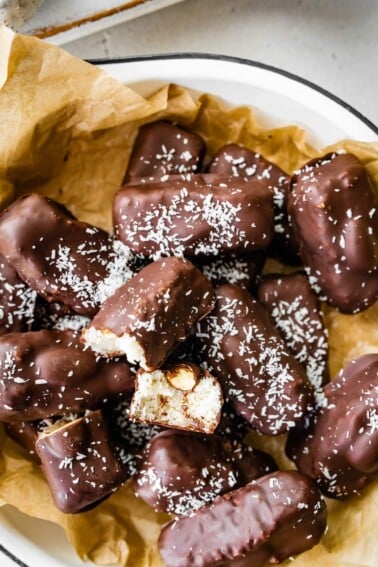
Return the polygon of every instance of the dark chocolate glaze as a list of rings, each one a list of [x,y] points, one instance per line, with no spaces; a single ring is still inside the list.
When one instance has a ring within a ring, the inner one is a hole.
[[[293,233],[287,210],[290,178],[282,169],[267,160],[260,154],[254,152],[243,146],[236,144],[230,144],[221,148],[215,156],[209,166],[208,171],[221,176],[231,175],[244,178],[261,180],[267,183],[273,194],[274,208],[274,224],[275,234],[269,252],[283,262],[297,264],[299,259],[298,255],[299,247],[298,242]]]
[[[112,401],[122,394],[132,390],[134,384],[133,375],[129,366],[125,360],[98,360],[90,350],[84,350],[76,333],[69,331],[43,331],[7,334],[0,338],[0,419],[4,421],[29,421],[100,407],[108,400]]]
[[[204,258],[221,254],[246,253],[266,249],[270,244],[273,234],[273,196],[266,182],[232,177],[221,177],[210,174],[196,174],[198,175],[171,176],[165,182],[134,182],[120,189],[114,198],[113,215],[116,236],[136,253],[150,256],[155,259],[173,254]]]
[[[39,422],[21,421],[20,422],[4,423],[4,428],[9,437],[24,448],[32,460],[40,464],[40,461],[35,449],[35,444],[37,440],[39,430],[37,424]]]
[[[62,303],[50,303],[40,296],[37,296],[36,305],[34,313],[34,319],[32,327],[34,331],[45,329],[52,330],[66,330],[79,331],[90,323],[90,318],[84,315],[80,315]]]
[[[378,354],[367,354],[353,361],[336,376],[324,389],[324,400],[313,415],[305,421],[303,426],[290,432],[286,449],[287,454],[296,464],[299,470],[314,480],[322,492],[331,498],[344,498],[360,493],[362,489],[378,475]]]
[[[295,471],[276,472],[258,479],[239,489],[219,497],[213,503],[198,510],[189,517],[176,520],[169,523],[162,529],[158,544],[165,567],[216,567],[220,566],[251,567],[262,567],[266,565],[280,563],[289,557],[308,550],[318,543],[326,528],[326,507],[317,488],[303,475]]]
[[[260,477],[271,473],[278,470],[278,467],[272,456],[264,452],[254,448],[249,445],[242,443],[228,443],[224,439],[223,442],[225,449],[230,451],[230,455],[239,473],[238,478],[238,486],[243,486]]]
[[[33,322],[36,299],[37,295],[18,275],[16,271],[8,262],[3,255],[0,254],[0,335],[12,332],[16,332],[27,331]]]
[[[74,514],[85,510],[102,500],[116,490],[127,478],[125,470],[120,462],[112,445],[101,411],[97,410],[39,438],[36,443],[36,449],[42,464],[42,469],[47,480],[56,506],[61,512]]]
[[[364,310],[378,299],[378,200],[368,174],[362,163],[352,154],[327,154],[321,158],[310,161],[293,177],[291,192],[289,199],[289,210],[296,233],[300,242],[300,253],[314,289],[318,293],[333,306],[346,313],[354,313]]]
[[[303,368],[287,351],[284,344],[264,307],[247,292],[239,287],[225,284],[216,289],[217,302],[214,311],[197,325],[196,334],[201,356],[215,376],[220,380],[226,400],[230,401],[237,412],[248,421],[252,428],[266,435],[277,435],[285,432],[294,427],[308,409],[312,399],[312,391]]]
[[[47,300],[61,302],[82,315],[94,315],[103,301],[134,274],[133,268],[134,256],[129,249],[111,237],[104,231],[77,220],[61,205],[37,193],[19,197],[0,217],[0,252],[17,271],[20,277]]]
[[[116,291],[116,293],[105,302],[89,326],[101,331],[108,330],[119,336],[127,333],[135,337],[144,349],[147,369],[155,369],[159,367],[178,344],[186,338],[194,324],[210,312],[214,306],[215,296],[209,281],[187,260],[176,257],[170,257],[151,263],[140,271],[133,279]]]
[[[269,275],[264,277],[259,285],[257,298],[265,306],[272,318],[288,349],[305,368],[309,380],[316,390],[328,382],[328,334],[324,324],[317,297],[312,290],[305,273],[295,273],[288,275]]]
[[[205,144],[201,137],[169,122],[160,121],[142,126],[139,130],[129,161],[124,183],[129,182],[132,178],[147,177],[159,178],[166,175],[176,174],[195,173],[200,171],[206,148]]]
[[[225,257],[210,258],[197,265],[211,282],[215,286],[225,283],[234,284],[249,290],[254,289],[260,279],[260,275],[262,271],[266,258],[264,252],[258,252],[254,253],[237,255],[235,254]]]

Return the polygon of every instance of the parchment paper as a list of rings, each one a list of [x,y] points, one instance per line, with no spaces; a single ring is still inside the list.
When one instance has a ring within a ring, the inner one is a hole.
[[[294,126],[269,130],[262,128],[249,108],[228,108],[214,97],[206,94],[195,100],[181,87],[170,84],[146,99],[89,65],[52,46],[33,38],[14,34],[4,27],[0,31],[0,209],[24,192],[39,191],[67,205],[79,218],[110,230],[110,208],[113,195],[120,185],[139,124],[161,118],[175,120],[200,134],[207,141],[209,156],[227,142],[239,142],[262,154],[289,173],[311,158],[329,150],[312,148],[306,141],[306,133]],[[80,556],[100,564],[133,567],[161,567],[156,545],[160,527],[169,517],[154,512],[133,494],[127,485],[92,511],[76,515],[64,515],[54,508],[48,487],[38,467],[27,459],[24,451],[0,430],[0,498],[30,516],[46,519],[61,525]],[[296,567],[377,567],[378,482],[368,488],[361,497],[342,503],[329,501],[329,527],[319,546],[288,563]],[[352,358],[364,353],[378,351],[378,304],[359,315],[342,315],[330,308],[324,309],[326,323],[330,333],[330,367],[332,376]],[[378,144],[367,144],[343,140],[331,149],[343,148],[356,154],[367,165],[378,191]],[[270,450],[284,468],[293,466],[283,455],[284,437],[271,439],[251,434],[250,440],[257,446]]]

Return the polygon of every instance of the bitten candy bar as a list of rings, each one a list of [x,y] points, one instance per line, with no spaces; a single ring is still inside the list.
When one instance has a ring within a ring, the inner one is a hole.
[[[239,489],[218,497],[212,504],[202,507],[190,516],[170,522],[163,528],[158,542],[159,548],[165,567],[211,567],[227,565],[238,567],[262,567],[266,565],[279,563],[292,556],[308,550],[318,543],[326,528],[326,507],[317,488],[304,476],[295,471],[273,473],[260,478]]]
[[[89,350],[85,351],[76,333],[69,331],[43,331],[7,334],[0,338],[0,419],[4,421],[15,421],[44,419],[51,416],[83,411],[89,408],[97,408],[109,400],[115,400],[121,393],[130,392],[133,388],[133,376],[128,364],[124,361],[97,361],[95,355]]]
[[[58,509],[65,513],[78,513],[98,503],[117,489],[126,479],[125,471],[117,457],[100,410],[98,410],[70,423],[65,422],[60,427],[58,422],[52,427],[51,431],[45,430],[39,437],[36,443],[36,449],[39,457],[55,503]]]
[[[229,144],[219,150],[209,166],[208,172],[223,176],[228,175],[245,178],[252,178],[265,181],[273,193],[274,207],[274,225],[275,235],[271,249],[272,253],[284,261],[291,263],[298,263],[298,255],[299,247],[288,218],[287,208],[290,178],[285,172],[259,154],[252,151],[247,148],[237,144]]]
[[[138,371],[135,384],[135,390],[130,407],[130,417],[137,421],[157,424],[163,426],[209,434],[214,432],[219,423],[223,401],[222,391],[219,383],[210,373],[193,364],[182,363],[165,370],[157,370],[153,372]]]
[[[77,220],[61,205],[37,193],[18,198],[0,217],[0,252],[17,271],[20,277],[47,300],[62,302],[81,315],[94,315],[102,302],[133,275],[134,256],[128,248],[99,229]]]
[[[378,297],[378,200],[367,172],[362,163],[352,154],[328,154],[320,158],[309,162],[293,177],[292,188],[289,199],[289,210],[295,230],[300,241],[300,253],[314,290],[332,305],[346,313],[355,313],[369,307]]]
[[[328,357],[328,334],[324,325],[317,297],[312,291],[306,275],[301,272],[288,275],[269,275],[263,278],[258,289],[258,299],[267,309],[291,353],[304,366],[309,380],[316,391],[328,381],[328,371],[327,367]]]
[[[267,248],[273,236],[273,201],[272,194],[264,181],[252,180],[247,181],[240,178],[218,176],[210,174],[199,174],[171,177],[165,182],[132,183],[120,189],[114,198],[113,215],[116,236],[136,253],[157,258],[170,255],[196,257],[204,257],[211,255],[253,252]]]
[[[331,498],[345,498],[360,493],[362,489],[378,475],[378,354],[367,354],[353,361],[336,376],[324,389],[324,402],[305,423],[290,433],[286,449],[287,454],[296,464],[299,470],[314,480],[322,492]]]
[[[187,260],[175,257],[170,257],[150,264],[144,268],[131,280],[119,289],[103,305],[88,328],[83,331],[83,340],[87,346],[102,356],[111,356],[125,354],[130,363],[137,363],[145,369],[150,370],[158,368],[178,344],[186,338],[193,325],[212,310],[215,298],[210,282]]]
[[[4,256],[0,254],[0,335],[12,332],[26,331],[31,325],[33,321],[37,294],[23,281],[19,277],[16,271],[7,261]]]
[[[168,174],[175,174],[194,173],[200,170],[206,150],[205,144],[201,137],[182,128],[167,122],[160,121],[142,126],[138,133],[128,165],[124,181],[125,183],[134,178],[147,177],[159,178]]]
[[[231,402],[237,412],[248,421],[252,428],[266,435],[276,435],[286,432],[296,424],[306,412],[311,401],[311,389],[308,383],[304,369],[287,351],[264,307],[247,292],[239,287],[225,284],[216,289],[217,302],[214,311],[197,325],[196,336],[203,359],[207,362],[209,369],[221,382],[225,398]]]

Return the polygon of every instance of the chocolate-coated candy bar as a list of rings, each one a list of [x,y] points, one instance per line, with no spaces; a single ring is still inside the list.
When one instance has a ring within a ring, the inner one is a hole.
[[[246,291],[236,286],[224,284],[216,289],[217,302],[214,311],[197,325],[196,336],[202,356],[209,368],[220,380],[226,400],[230,401],[237,412],[248,421],[252,428],[266,435],[276,435],[286,432],[296,424],[307,411],[311,398],[311,390],[303,367],[289,354],[272,321],[263,306]]]
[[[320,158],[312,161],[303,167],[292,180],[292,188],[289,199],[289,212],[300,243],[300,254],[315,291],[331,304],[346,313],[354,313],[364,310],[378,299],[378,200],[368,174],[362,163],[352,154],[328,154]]]
[[[124,179],[125,183],[134,178],[145,177],[154,177],[159,178],[168,174],[175,174],[194,173],[200,170],[206,150],[205,144],[201,137],[171,123],[160,121],[142,126],[139,131],[129,160],[127,172]]]
[[[78,513],[98,503],[115,491],[126,480],[127,476],[112,444],[101,411],[98,410],[69,423],[65,422],[58,428],[56,423],[50,432],[46,429],[39,437],[36,443],[36,449],[42,465],[43,472],[48,482],[55,504],[59,510],[65,513]]]
[[[225,257],[210,258],[198,265],[204,274],[211,282],[215,286],[225,283],[238,285],[249,290],[255,287],[261,273],[265,260],[265,254],[261,252],[257,252],[252,254],[237,255],[235,254]]]
[[[193,364],[187,363],[181,363],[167,369],[150,372],[139,370],[136,377],[135,388],[130,407],[130,415],[131,419],[145,423],[157,424],[163,426],[209,434],[213,433],[219,424],[223,399],[222,392],[219,382],[208,372]]]
[[[219,497],[213,503],[198,510],[190,516],[170,522],[162,530],[158,544],[165,567],[213,567],[225,565],[239,567],[262,567],[266,565],[279,563],[292,556],[308,550],[318,543],[326,528],[326,507],[317,488],[303,475],[295,471],[273,473],[260,478],[239,489]]]
[[[221,177],[210,174],[199,174],[171,177],[165,182],[132,183],[120,189],[115,197],[113,205],[113,217],[116,236],[136,253],[156,258],[172,255],[185,255],[191,257],[206,257],[211,255],[254,252],[269,247],[273,234],[273,201],[272,194],[265,182],[252,179],[248,181],[233,177]]]
[[[33,321],[37,294],[23,281],[19,277],[16,271],[7,261],[4,256],[0,254],[0,335],[12,332],[26,331],[31,325]]]
[[[263,156],[237,144],[229,144],[219,150],[209,166],[208,172],[224,176],[229,175],[245,178],[252,178],[265,181],[273,193],[274,207],[274,222],[275,236],[270,251],[281,260],[291,263],[298,263],[298,253],[299,247],[288,218],[287,208],[290,179],[288,175],[276,165],[266,160]]]
[[[269,275],[263,278],[258,289],[258,300],[266,307],[289,350],[300,363],[304,366],[309,380],[316,391],[328,381],[328,334],[323,322],[322,316],[316,295],[312,290],[305,273],[295,273],[288,275]]]
[[[224,449],[220,439],[215,436],[203,436],[183,431],[169,430],[156,435],[148,444],[143,453],[140,466],[134,481],[135,493],[156,510],[178,515],[186,515],[208,503],[212,502],[216,497],[235,488],[238,483],[238,471],[230,456]]]
[[[120,242],[110,237],[106,232],[85,223],[78,221],[61,205],[37,193],[18,198],[0,217],[0,252],[17,271],[20,277],[47,300],[61,302],[82,315],[94,315],[103,301],[134,274],[133,267],[134,257],[130,250]]]
[[[187,260],[175,257],[170,257],[149,264],[105,302],[89,327],[83,331],[83,340],[87,346],[102,356],[111,356],[125,354],[130,363],[139,363],[143,368],[152,370],[158,368],[178,344],[185,339],[193,325],[213,309],[215,297],[209,281]]]
[[[36,420],[102,406],[106,401],[116,399],[121,393],[130,392],[133,388],[133,377],[129,365],[124,361],[97,360],[94,354],[88,350],[84,350],[76,333],[69,331],[51,331],[44,330],[27,333],[12,333],[0,337],[0,420],[7,421]]]
[[[299,470],[314,480],[322,492],[331,498],[344,498],[357,494],[378,475],[378,354],[367,354],[353,361],[336,376],[324,389],[324,398],[323,403],[303,426],[297,428],[289,435],[286,451],[288,455],[296,464]]]

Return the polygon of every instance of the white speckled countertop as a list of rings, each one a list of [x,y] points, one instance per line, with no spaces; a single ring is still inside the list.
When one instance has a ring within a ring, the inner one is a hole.
[[[217,53],[248,58],[282,68],[312,81],[332,92],[353,106],[378,126],[378,0],[184,0],[184,2],[70,43],[64,46],[72,53],[83,58],[118,57],[184,51]]]

